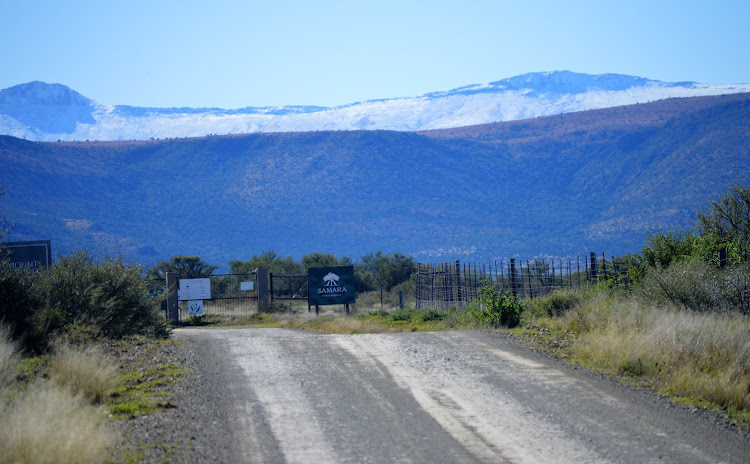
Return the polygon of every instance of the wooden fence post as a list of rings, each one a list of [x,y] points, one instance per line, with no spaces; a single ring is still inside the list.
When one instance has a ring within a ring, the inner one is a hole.
[[[597,265],[597,260],[595,252],[590,252],[590,282],[595,282],[598,280]]]
[[[265,310],[269,302],[269,273],[267,268],[257,268],[257,275],[256,279],[257,283],[258,307],[258,312]]]
[[[462,305],[462,293],[461,270],[460,261],[456,259],[455,264],[456,279],[457,295],[457,299],[461,307]]]
[[[512,296],[517,296],[516,280],[516,276],[515,257],[510,259],[509,281],[510,289],[511,287]]]
[[[170,323],[175,324],[179,323],[179,305],[177,292],[179,283],[178,273],[174,272],[166,272],[165,279],[166,277],[166,293],[167,318]]]

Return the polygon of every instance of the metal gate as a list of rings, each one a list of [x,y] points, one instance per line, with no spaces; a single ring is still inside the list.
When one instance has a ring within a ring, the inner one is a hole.
[[[247,274],[229,274],[211,275],[207,277],[210,281],[211,299],[203,300],[203,316],[218,316],[224,318],[234,318],[247,317],[257,312],[257,302],[258,298],[257,289],[257,272]],[[180,300],[178,315],[180,321],[187,320],[191,315],[188,301]]]
[[[269,293],[271,301],[302,301],[307,302],[308,296],[308,274],[279,274],[269,273]]]

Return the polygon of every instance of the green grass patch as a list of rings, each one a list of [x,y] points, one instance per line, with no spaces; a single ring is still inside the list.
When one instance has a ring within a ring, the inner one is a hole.
[[[163,389],[177,381],[179,377],[189,371],[179,368],[176,364],[166,363],[143,369],[139,369],[118,376],[118,386],[111,392],[109,402],[109,410],[114,418],[129,418],[151,413],[159,409],[168,409],[174,406],[169,400],[173,394]]]

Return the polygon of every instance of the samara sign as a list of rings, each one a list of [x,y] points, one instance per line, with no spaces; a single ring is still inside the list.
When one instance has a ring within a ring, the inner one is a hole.
[[[309,305],[330,305],[339,304],[343,305],[355,303],[355,291],[354,266],[336,266],[332,267],[328,267],[308,268],[309,287],[308,300]]]

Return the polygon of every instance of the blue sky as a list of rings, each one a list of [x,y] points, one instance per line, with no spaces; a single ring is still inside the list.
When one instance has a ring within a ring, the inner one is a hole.
[[[409,96],[502,79],[527,72],[561,70],[589,73],[622,73],[666,81],[694,81],[706,83],[750,83],[750,1],[488,1],[474,0],[452,1],[266,1],[44,1],[0,0],[0,89],[35,80],[64,84],[101,103],[162,107],[182,106],[236,108],[250,106],[310,105],[331,106],[371,99]]]

